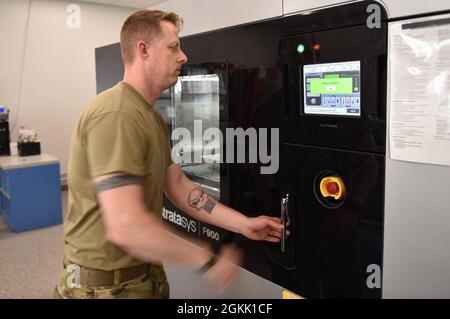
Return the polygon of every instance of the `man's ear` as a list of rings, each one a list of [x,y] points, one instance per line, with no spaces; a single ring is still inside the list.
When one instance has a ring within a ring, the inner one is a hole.
[[[147,56],[149,54],[148,49],[148,45],[143,41],[139,41],[137,44],[138,50],[138,54],[141,56]]]

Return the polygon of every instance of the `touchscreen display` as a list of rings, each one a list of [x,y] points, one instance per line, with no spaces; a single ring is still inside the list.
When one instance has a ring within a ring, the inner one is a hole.
[[[353,117],[361,115],[360,69],[360,61],[352,61],[348,62],[342,62],[319,64],[303,65],[303,72],[304,102],[304,114],[332,115],[349,116]]]

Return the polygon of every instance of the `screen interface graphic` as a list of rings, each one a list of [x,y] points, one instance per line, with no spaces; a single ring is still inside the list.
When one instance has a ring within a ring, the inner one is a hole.
[[[360,61],[351,61],[349,62],[303,65],[303,71],[304,99],[304,114],[331,115],[336,115],[353,117],[361,115],[360,68]]]

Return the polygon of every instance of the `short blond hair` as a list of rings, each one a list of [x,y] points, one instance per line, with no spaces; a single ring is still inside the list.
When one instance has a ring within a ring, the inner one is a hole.
[[[120,41],[121,53],[124,64],[129,64],[135,59],[135,47],[137,42],[142,41],[150,43],[156,38],[161,35],[162,31],[160,24],[161,21],[168,21],[175,25],[179,32],[183,23],[183,19],[174,12],[167,12],[156,10],[140,10],[129,16],[123,25],[121,30]]]

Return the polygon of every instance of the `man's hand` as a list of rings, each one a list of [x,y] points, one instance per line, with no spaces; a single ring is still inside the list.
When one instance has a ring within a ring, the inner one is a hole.
[[[241,234],[250,239],[255,240],[263,240],[276,243],[280,241],[281,236],[281,232],[283,227],[279,218],[276,217],[262,216],[252,218],[248,218],[241,231]],[[290,234],[287,230],[285,234]]]
[[[207,271],[204,275],[207,280],[214,286],[219,293],[223,292],[227,287],[233,283],[237,276],[237,272],[239,269],[238,265],[240,265],[242,260],[242,254],[240,250],[233,244],[227,244],[222,247],[217,261],[215,265]]]

